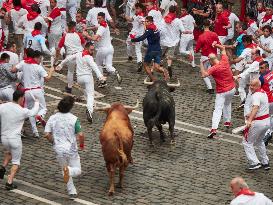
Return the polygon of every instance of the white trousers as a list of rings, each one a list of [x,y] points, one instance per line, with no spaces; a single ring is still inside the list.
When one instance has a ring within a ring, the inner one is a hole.
[[[127,48],[127,55],[129,56],[133,56],[134,52],[135,49],[135,53],[137,58],[137,63],[142,62],[142,54],[141,52],[142,42],[143,41],[134,43],[134,46],[130,40],[129,36],[126,42]]]
[[[209,64],[208,57],[206,56],[201,56],[200,61],[200,63],[204,62],[204,68],[207,69],[211,67],[210,62]],[[209,77],[207,77],[203,78],[203,79],[207,87],[207,89],[212,89],[212,85]]]
[[[43,117],[45,116],[47,112],[46,103],[44,95],[44,90],[42,89],[34,89],[25,92],[25,107],[29,108],[27,109],[31,109],[33,108],[35,103],[35,99],[33,99],[33,97],[37,99],[38,99],[39,103],[39,110],[37,115],[43,116]],[[38,129],[37,129],[35,117],[30,117],[29,119],[30,121],[33,133],[38,133]],[[30,94],[31,92],[32,94],[32,95]]]
[[[251,103],[251,94],[252,94],[250,90],[249,91],[245,99],[244,112],[244,117],[245,117],[250,114],[252,108],[250,107],[252,106]]]
[[[11,161],[13,165],[20,165],[21,158],[22,154],[22,143],[21,136],[13,136],[15,137],[10,136],[7,138],[2,136],[1,139],[3,146],[5,151],[11,153],[12,159]]]
[[[77,77],[77,82],[82,86],[84,90],[84,94],[87,100],[87,108],[91,114],[92,112],[93,114],[94,98],[94,82],[92,74],[88,75],[82,75]]]
[[[270,121],[270,131],[273,132],[273,103],[269,103],[269,107]]]
[[[14,89],[10,84],[9,86],[3,87],[5,88],[0,88],[0,100],[5,101],[11,102],[13,99],[13,94],[15,90]]]
[[[96,57],[96,63],[98,66],[101,72],[103,73],[102,67],[104,63],[106,67],[106,69],[109,73],[113,73],[117,70],[112,66],[113,55],[114,53],[114,49],[112,45],[108,46],[110,47],[102,47],[97,50]]]
[[[74,185],[73,181],[73,177],[76,177],[80,175],[81,173],[81,166],[80,159],[79,155],[75,156],[71,156],[67,155],[63,154],[65,155],[57,155],[57,160],[59,163],[62,169],[62,171],[65,166],[68,166],[69,172],[69,176],[70,176],[69,180],[67,184],[67,188],[68,194],[77,194],[77,191]]]
[[[193,48],[193,38],[191,34],[190,35],[188,34],[182,34],[181,36],[179,50],[180,53],[185,55],[189,55],[191,53],[193,55],[194,55]]]
[[[64,32],[66,30],[67,26],[67,15],[66,11],[61,11],[62,17],[61,15],[62,27],[62,32]]]
[[[246,155],[247,158],[251,166],[259,163],[265,164],[268,164],[269,160],[267,155],[266,152],[266,148],[263,139],[267,130],[269,129],[270,125],[270,120],[268,117],[267,119],[261,120],[254,120],[252,125],[249,130],[247,138],[248,139],[244,138],[242,143],[243,143],[244,148]],[[257,149],[260,160],[258,158],[255,152],[255,150],[254,145]]]
[[[68,70],[67,73],[67,79],[68,85],[66,85],[70,88],[74,87],[73,86],[74,80],[74,74],[76,66],[76,62],[75,60],[71,60],[67,62],[66,65]],[[69,56],[68,54],[67,56]]]
[[[67,8],[72,21],[76,22],[76,18],[77,10],[78,2],[74,0],[69,0],[67,3]]]
[[[58,45],[60,40],[62,36],[62,34],[60,31],[58,34],[54,33],[49,33],[48,36],[49,49],[56,48],[54,49],[58,48]]]
[[[249,76],[250,78],[249,73],[245,78],[241,78],[239,81],[239,85],[238,90],[241,101],[244,101],[246,98],[246,93],[245,89],[247,85],[247,84],[249,81]]]
[[[236,90],[233,88],[232,90],[222,93],[217,93],[216,95],[215,104],[215,108],[213,113],[212,122],[212,129],[217,129],[221,119],[222,114],[223,112],[223,118],[224,122],[231,122],[231,105],[232,97],[233,97]]]

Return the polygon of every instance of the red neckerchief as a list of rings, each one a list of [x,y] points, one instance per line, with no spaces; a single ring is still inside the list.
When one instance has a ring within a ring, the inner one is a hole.
[[[13,7],[13,5],[12,1],[7,1],[5,2],[4,2],[2,7],[6,9],[8,13]]]
[[[260,13],[265,12],[265,8],[261,8],[263,9],[258,9],[258,13]]]
[[[224,16],[229,17],[231,13],[229,10],[224,10],[222,13]]]
[[[91,56],[90,52],[87,50],[83,50],[82,54],[82,58],[83,57],[88,55]]]
[[[187,13],[185,14],[181,14],[180,18],[182,18],[188,15]]]
[[[264,93],[266,92],[261,88],[252,93],[252,95],[257,92]]]
[[[39,16],[39,13],[33,11],[29,11],[27,15],[27,19],[28,21],[33,20]]]
[[[0,64],[2,64],[6,62],[4,60],[0,60]]]
[[[250,27],[251,24],[255,22],[254,20],[250,19],[247,23],[247,27]]]
[[[158,11],[158,9],[156,5],[155,5],[149,9],[145,9],[147,10],[147,13],[151,11],[151,10],[155,10]]]
[[[242,30],[244,31],[240,31],[239,34],[239,35],[246,34],[246,31]]]
[[[165,22],[169,24],[171,24],[174,19],[176,18],[176,14],[174,13],[168,13],[164,18]]]
[[[106,28],[107,26],[107,22],[103,20],[100,24],[102,26]]]
[[[39,30],[33,30],[31,33],[33,37],[41,34],[41,31]]]
[[[157,28],[155,24],[153,23],[149,24],[151,25],[146,26],[146,29],[149,29],[154,31],[158,29]]]
[[[259,63],[263,61],[263,58],[260,56],[257,57],[253,60],[258,62],[259,62]]]
[[[240,195],[254,196],[255,194],[256,193],[247,188],[243,188],[243,190],[242,188],[240,192],[236,194],[236,198],[237,197]]]
[[[28,57],[24,60],[25,63],[30,64],[38,64],[36,60],[32,58]]]
[[[59,16],[61,16],[61,12],[59,8],[58,7],[54,7],[56,8],[52,9],[51,14],[50,12],[49,18],[53,19],[52,20],[51,22],[51,19],[48,23],[48,31],[50,34],[50,30],[52,23],[52,21]]]
[[[264,23],[271,19],[272,19],[272,15],[265,15],[262,20],[262,23]]]
[[[142,16],[143,18],[144,14],[143,12],[138,12],[140,13],[136,13],[136,16]]]
[[[14,6],[14,10],[19,11],[21,8],[21,6]]]
[[[250,43],[250,44],[246,46],[246,48],[250,48],[253,49],[257,47],[257,45],[253,43]]]

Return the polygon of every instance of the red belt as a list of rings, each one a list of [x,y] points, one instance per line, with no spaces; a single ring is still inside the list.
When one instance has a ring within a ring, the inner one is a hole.
[[[66,8],[59,8],[61,12],[62,11],[66,11]]]
[[[270,116],[271,115],[268,114],[264,115],[254,118],[254,120],[263,120],[269,118]]]
[[[25,88],[23,89],[25,92],[31,90],[42,89],[42,87],[37,87],[35,88]]]

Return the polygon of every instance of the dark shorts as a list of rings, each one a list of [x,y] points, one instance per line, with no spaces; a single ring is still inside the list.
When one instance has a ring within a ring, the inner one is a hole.
[[[146,53],[146,54],[144,58],[144,62],[147,63],[151,63],[153,59],[154,61],[154,63],[160,64],[161,58],[161,51],[153,51]]]

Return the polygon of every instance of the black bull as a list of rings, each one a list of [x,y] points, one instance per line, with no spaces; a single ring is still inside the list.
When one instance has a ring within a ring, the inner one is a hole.
[[[160,133],[160,137],[163,142],[165,141],[165,135],[162,128],[162,124],[168,122],[171,140],[171,143],[174,143],[174,137],[175,115],[175,103],[173,98],[170,92],[174,91],[173,87],[169,87],[165,81],[156,81],[148,87],[148,91],[146,95],[143,100],[143,116],[145,125],[147,128],[149,139],[152,145],[152,129],[155,125],[157,127]]]

